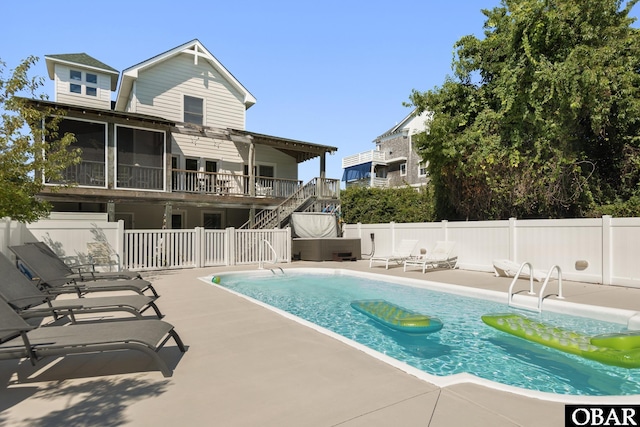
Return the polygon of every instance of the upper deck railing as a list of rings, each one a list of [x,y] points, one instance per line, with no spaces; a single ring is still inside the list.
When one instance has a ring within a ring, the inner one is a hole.
[[[302,181],[297,180],[257,176],[253,177],[253,182],[254,190],[252,193],[251,177],[248,175],[242,175],[229,173],[209,172],[204,172],[174,169],[172,172],[172,192],[178,192],[201,193],[207,194],[228,195],[259,196],[269,197],[286,198],[295,193],[302,186]]]
[[[382,163],[386,162],[386,157],[384,152],[377,150],[372,150],[363,152],[342,158],[342,169],[349,167],[365,163],[374,162]]]
[[[172,169],[171,174],[171,180],[166,191],[221,195],[227,195],[284,198],[288,198],[302,187],[302,181],[291,179],[257,176],[252,178],[248,175],[240,174]],[[162,168],[145,167],[136,165],[119,165],[116,177],[108,179],[104,162],[83,161],[64,170],[62,181],[50,181],[46,184],[75,184],[81,186],[104,188],[112,186],[116,188],[164,191],[164,173]],[[107,181],[114,181],[111,185]]]

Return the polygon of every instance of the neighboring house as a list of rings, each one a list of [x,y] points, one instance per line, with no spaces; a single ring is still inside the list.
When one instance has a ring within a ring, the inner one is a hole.
[[[416,134],[426,131],[430,113],[426,112],[417,117],[413,111],[401,122],[378,137],[373,141],[376,145],[376,149],[342,158],[342,167],[344,171],[342,179],[347,187],[355,185],[361,186],[390,188],[408,185],[415,186],[424,186],[428,181],[427,166],[415,150],[413,138]]]
[[[82,149],[82,162],[66,169],[64,182],[46,182],[45,190],[40,196],[52,202],[55,212],[107,212],[110,221],[124,220],[126,228],[192,228],[198,226],[209,228],[252,227],[257,223],[263,228],[282,226],[289,213],[295,210],[316,209],[337,202],[340,181],[325,178],[325,156],[338,148],[245,131],[246,110],[256,103],[254,96],[196,39],[124,70],[118,86],[120,72],[86,54],[49,55],[45,57],[49,76],[55,83],[55,102],[32,100],[35,105],[59,107],[67,112],[59,131],[75,133],[77,141],[74,146]],[[304,185],[298,178],[298,163],[320,156],[319,177]],[[112,92],[117,91],[116,101],[112,102]],[[65,183],[76,184],[69,187],[59,185]]]

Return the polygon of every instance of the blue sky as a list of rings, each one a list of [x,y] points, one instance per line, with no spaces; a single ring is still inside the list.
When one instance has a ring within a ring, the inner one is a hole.
[[[374,148],[372,141],[404,118],[411,110],[403,106],[413,89],[424,91],[441,85],[450,71],[454,43],[467,33],[482,37],[484,18],[480,9],[490,9],[500,4],[500,0],[414,1],[410,0],[357,2],[348,0],[302,1],[260,0],[210,1],[110,1],[102,4],[74,0],[61,2],[21,0],[3,4],[3,35],[0,41],[0,58],[11,69],[30,54],[42,58],[31,74],[46,77],[44,55],[85,52],[119,71],[196,38],[257,98],[257,103],[247,111],[247,130],[338,147],[338,153],[327,157],[327,177],[342,178],[341,158]],[[305,181],[319,174],[319,161],[315,159],[301,164],[299,175]],[[53,99],[53,82],[47,79],[43,91]],[[632,11],[637,15],[639,6]]]

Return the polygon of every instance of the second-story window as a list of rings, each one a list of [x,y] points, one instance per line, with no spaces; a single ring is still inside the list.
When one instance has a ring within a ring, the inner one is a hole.
[[[418,176],[421,177],[425,177],[428,175],[428,171],[427,166],[428,166],[428,162],[420,162],[418,166]]]
[[[83,73],[78,70],[70,70],[69,78],[71,82],[69,87],[70,92],[73,93],[82,94],[83,92],[82,87],[85,86],[84,93],[88,96],[97,97],[98,91],[97,85],[98,81],[98,77],[97,74],[89,73],[84,73],[84,80],[83,77]]]
[[[184,122],[199,125],[203,125],[203,99],[185,95],[184,98]]]
[[[85,74],[86,86],[85,91],[86,95],[91,96],[97,96],[97,81],[98,79],[96,74],[91,73],[87,73]]]

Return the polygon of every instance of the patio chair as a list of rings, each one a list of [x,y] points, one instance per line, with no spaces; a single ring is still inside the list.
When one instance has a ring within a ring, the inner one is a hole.
[[[421,249],[421,254],[417,257],[413,259],[408,259],[404,261],[404,271],[406,272],[408,266],[416,266],[422,268],[422,273],[425,273],[426,269],[439,267],[450,268],[455,268],[457,261],[457,256],[455,253],[456,242],[448,241],[437,241],[435,247],[430,251],[426,251],[425,249]]]
[[[173,338],[181,352],[185,352],[186,348],[171,324],[158,319],[144,320],[125,320],[114,322],[83,323],[60,326],[31,326],[5,302],[0,300],[0,360],[29,359],[34,366],[40,360],[49,356],[64,356],[75,354],[129,350],[138,350],[150,356],[165,377],[170,377],[173,373],[159,355],[159,351],[169,339]]]
[[[156,299],[159,296],[150,282],[142,279],[116,280],[81,280],[72,274],[63,274],[69,271],[61,267],[60,263],[65,264],[50,251],[33,244],[28,244],[17,246],[10,246],[9,248],[30,273],[32,278],[49,294],[70,293],[77,293],[79,297],[90,292],[100,292],[122,290],[127,290],[142,294],[146,291],[150,291]]]
[[[71,316],[71,320],[75,322],[75,314],[102,312],[126,312],[132,314],[137,318],[143,318],[142,313],[149,309],[153,309],[159,319],[163,317],[155,302],[156,298],[144,295],[122,295],[110,297],[80,298],[70,298],[59,300],[54,299],[56,295],[51,295],[40,289],[14,266],[6,256],[0,254],[0,298],[4,299],[14,310],[24,318],[52,316],[57,319],[58,313],[64,311]]]
[[[48,259],[52,266],[58,269],[60,277],[64,276],[72,279],[84,281],[100,280],[137,279],[142,278],[138,272],[126,271],[117,271],[101,272],[95,271],[95,264],[67,265],[62,258],[57,255],[48,245],[43,242],[31,242],[21,245],[12,247],[17,248],[32,257],[38,256],[42,259]],[[93,249],[99,246],[89,242],[88,247],[90,256],[93,256]],[[105,251],[104,244],[101,244],[103,253]],[[33,246],[39,249],[41,253],[34,250]],[[23,245],[27,248],[22,249]]]
[[[404,261],[412,256],[412,253],[416,246],[419,240],[402,239],[395,250],[390,254],[386,255],[382,255],[372,256],[370,259],[370,269],[373,265],[373,263],[384,263],[387,270],[390,262],[397,262],[395,263],[400,264]]]
[[[522,264],[506,259],[497,259],[493,261],[493,266],[496,277],[515,277]],[[541,282],[546,278],[547,274],[543,271],[535,269],[531,272],[528,266],[525,266],[522,270],[520,276],[522,278],[529,278],[529,277],[532,272],[533,279],[534,280]]]

